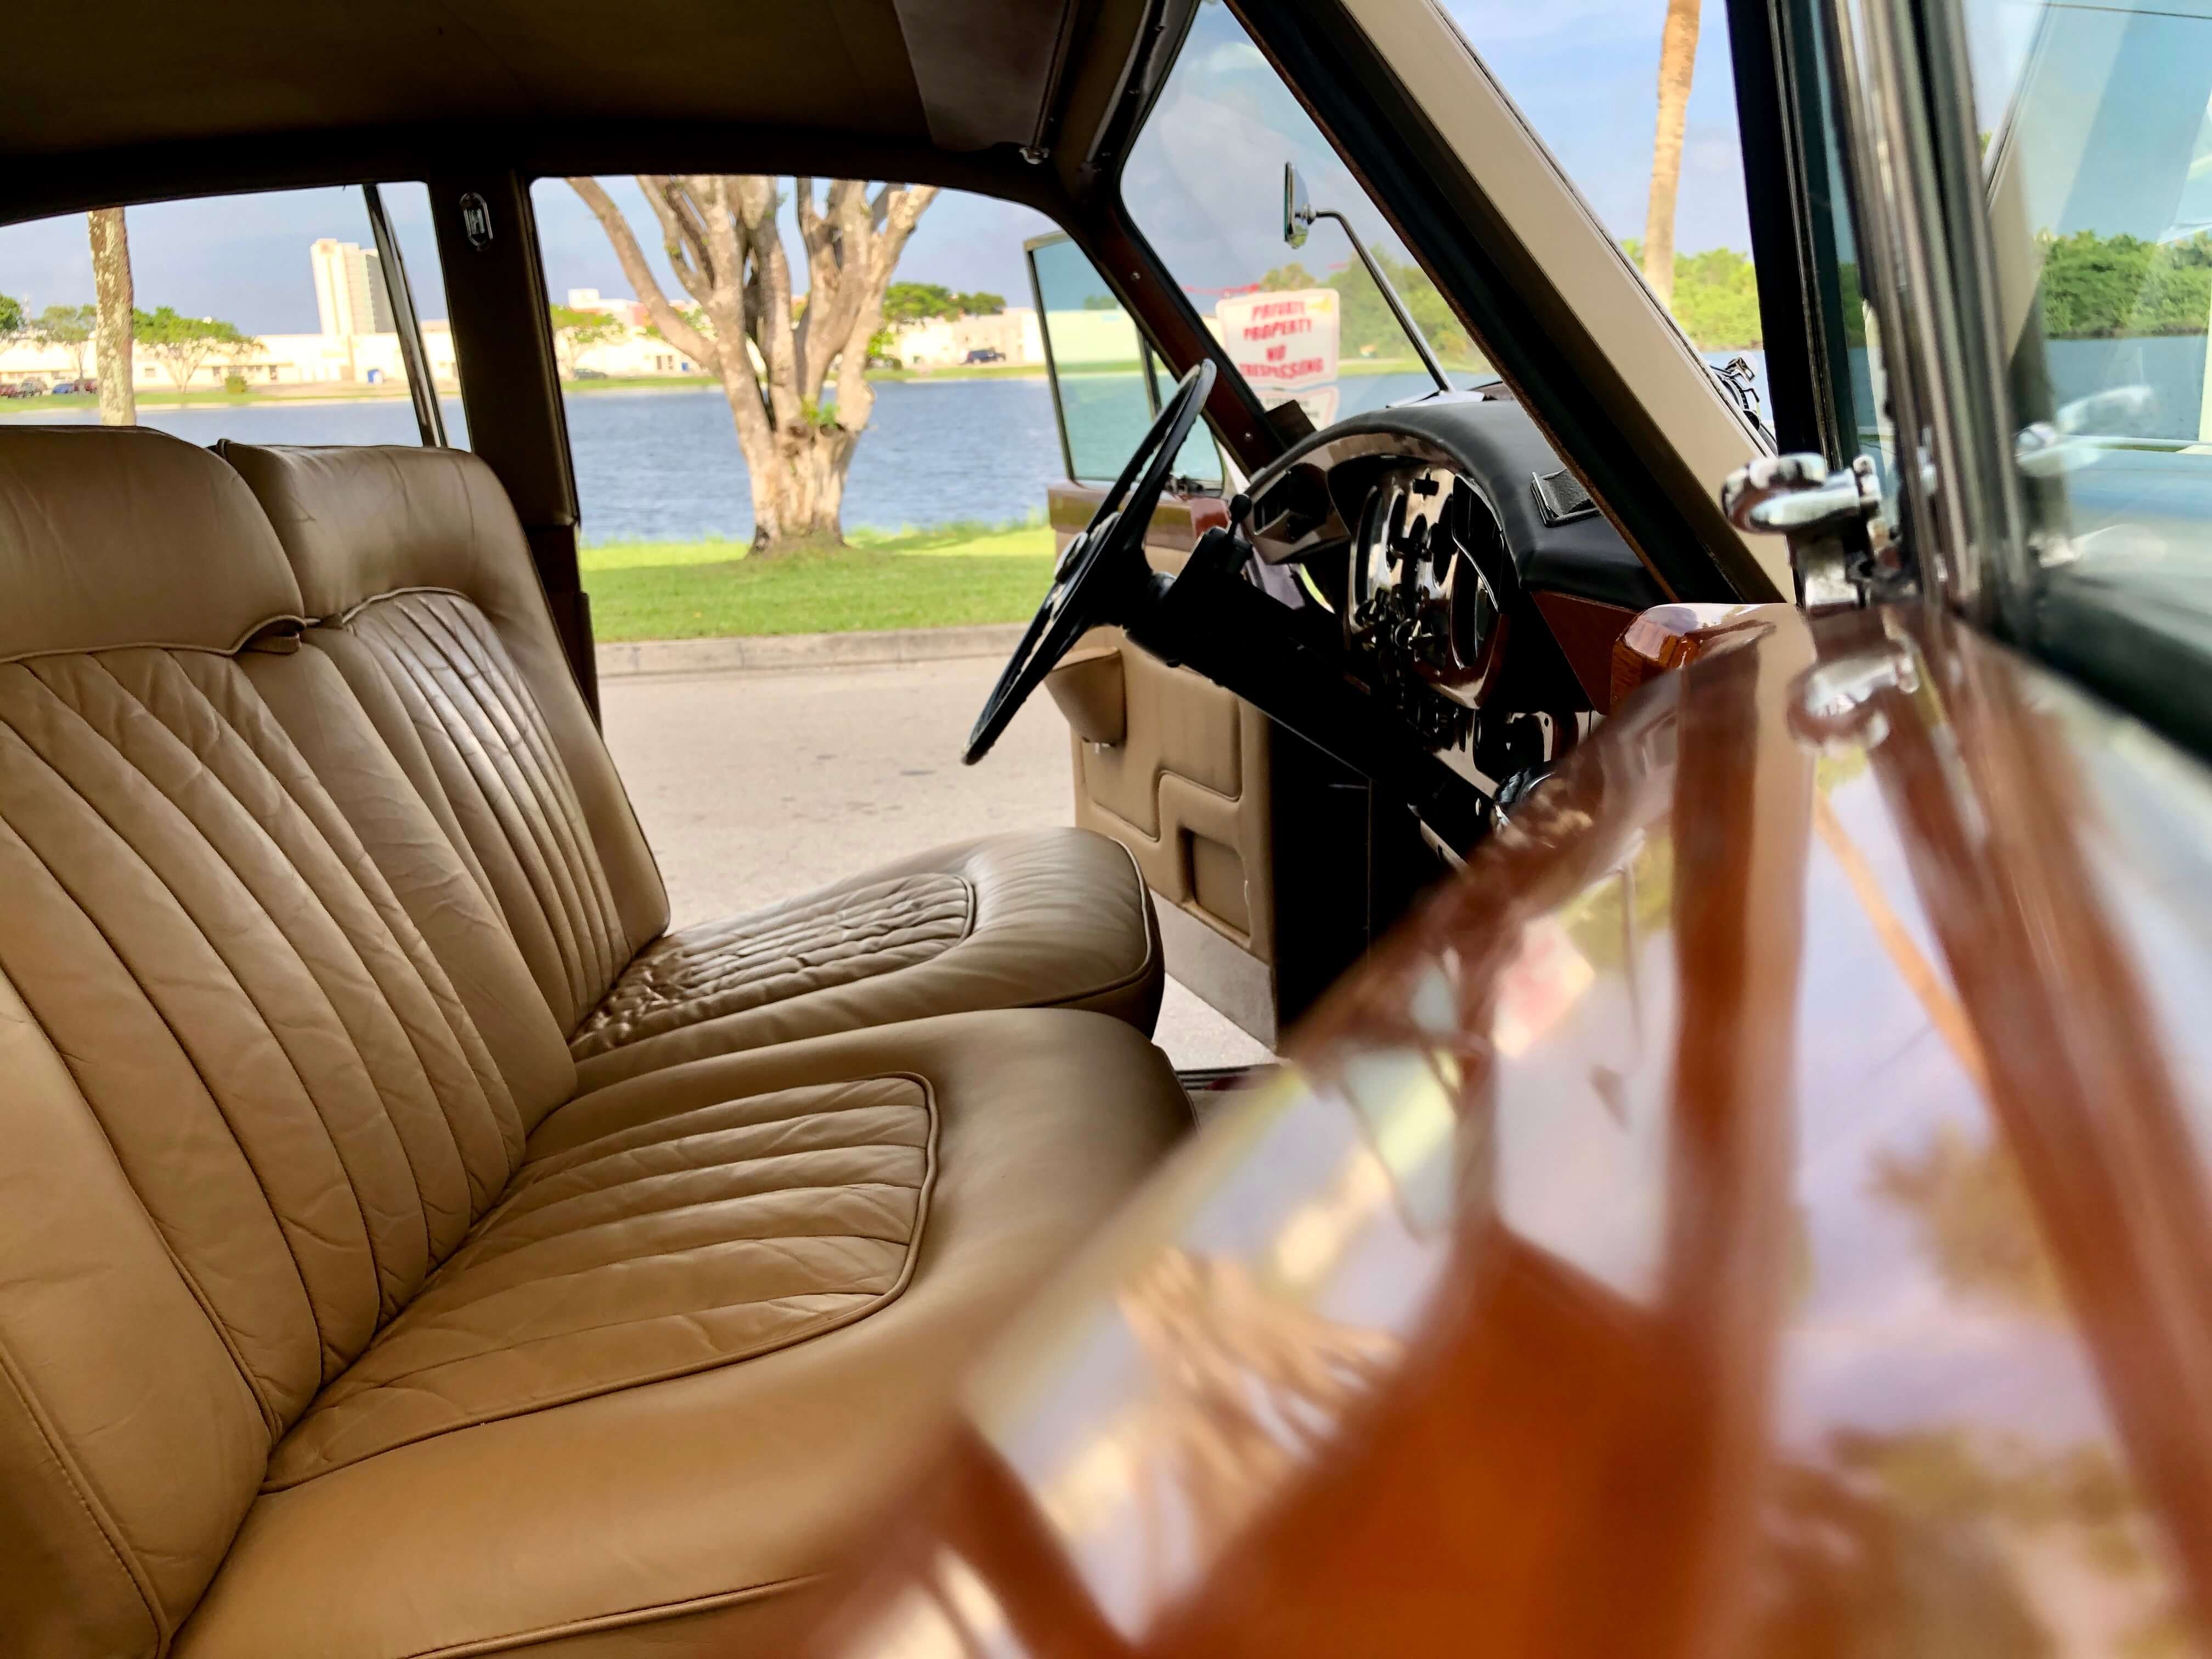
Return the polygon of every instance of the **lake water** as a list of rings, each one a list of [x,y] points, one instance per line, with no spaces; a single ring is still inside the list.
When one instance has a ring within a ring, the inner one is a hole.
[[[969,520],[1003,523],[1042,514],[1048,487],[1065,476],[1048,382],[1036,378],[878,382],[875,411],[854,459],[843,517],[848,528],[920,527]],[[666,390],[612,390],[568,395],[565,402],[586,542],[750,538],[752,524],[745,473],[726,400],[715,386]],[[273,402],[226,407],[140,408],[140,422],[204,446],[225,437],[265,444],[411,444],[418,441],[411,405],[401,398],[326,402]],[[1097,417],[1098,453],[1123,458],[1148,423],[1140,385],[1133,374],[1078,377],[1088,418]],[[1420,394],[1428,383],[1418,374],[1346,378],[1347,410]],[[458,398],[443,402],[449,437],[465,443],[465,422]],[[77,410],[21,417],[78,423],[97,421],[96,410]]]
[[[1048,484],[1063,477],[1048,387],[1043,379],[879,383],[875,413],[854,456],[844,515],[848,527],[894,528],[975,520],[999,522],[1042,514]],[[586,541],[748,538],[753,529],[747,483],[727,404],[717,387],[571,394],[565,400]],[[269,444],[411,444],[418,441],[411,404],[398,399],[140,410],[140,422],[204,446],[222,437]],[[458,399],[443,399],[449,438],[465,442],[465,424]],[[51,421],[96,422],[97,412],[83,409],[45,416]]]

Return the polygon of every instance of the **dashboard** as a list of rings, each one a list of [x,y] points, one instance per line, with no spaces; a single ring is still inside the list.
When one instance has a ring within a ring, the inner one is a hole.
[[[1346,671],[1386,702],[1452,768],[1491,792],[1558,757],[1607,706],[1611,641],[1635,615],[1666,596],[1516,402],[1480,393],[1453,393],[1358,416],[1313,435],[1252,481],[1246,532],[1261,562],[1292,570],[1307,601],[1331,616]]]

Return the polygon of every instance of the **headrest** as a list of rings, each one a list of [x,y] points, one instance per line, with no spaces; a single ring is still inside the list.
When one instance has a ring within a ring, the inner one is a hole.
[[[328,447],[251,446],[224,441],[216,449],[244,477],[276,530],[310,614],[319,620],[341,617],[374,597],[413,588],[447,588],[478,598],[520,581],[534,592],[536,579],[526,540],[504,489],[485,463],[466,451],[400,446]]]
[[[231,652],[271,621],[305,616],[291,568],[264,514],[234,471],[208,451],[150,428],[0,425],[0,659],[149,644]]]

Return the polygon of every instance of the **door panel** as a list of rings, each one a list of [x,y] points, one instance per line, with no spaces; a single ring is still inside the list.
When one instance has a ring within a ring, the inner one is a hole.
[[[1365,948],[1374,927],[1371,803],[1364,781],[1206,678],[1162,663],[1108,628],[1086,636],[1046,684],[1069,720],[1076,821],[1128,847],[1155,896],[1170,974],[1267,1044]],[[1126,308],[1069,238],[1054,234],[1025,244],[1067,480],[1048,489],[1049,520],[1060,547],[1087,523],[1159,409],[1173,375],[1150,349],[1155,327]],[[1226,466],[1208,427],[1197,426],[1176,461],[1176,477],[1147,527],[1146,553],[1156,570],[1177,571],[1201,534],[1228,521],[1223,484]]]
[[[1273,1043],[1279,1021],[1274,973],[1276,922],[1273,871],[1269,722],[1249,704],[1188,670],[1168,666],[1109,628],[1087,635],[1046,684],[1070,720],[1076,821],[1128,847],[1157,899],[1170,973],[1258,1038]],[[1178,570],[1199,534],[1227,519],[1218,495],[1170,495],[1164,498],[1148,532],[1146,552],[1154,569]],[[1061,546],[1087,521],[1104,492],[1098,486],[1062,483],[1048,492],[1055,540]],[[1118,691],[1117,710],[1102,709],[1102,700]],[[1119,674],[1103,672],[1110,658]]]

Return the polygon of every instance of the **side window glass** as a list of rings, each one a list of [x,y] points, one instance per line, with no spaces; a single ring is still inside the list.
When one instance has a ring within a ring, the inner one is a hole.
[[[52,422],[143,422],[204,445],[226,436],[251,442],[321,444],[415,443],[422,440],[385,271],[361,189],[331,188],[167,202],[0,227],[0,415]],[[412,293],[426,360],[450,444],[467,442],[427,189],[417,182],[380,187]]]
[[[1110,483],[1121,471],[1157,413],[1172,381],[1164,367],[1144,345],[1134,321],[1081,250],[1065,235],[1056,234],[1028,245],[1036,305],[1053,375],[1053,388],[1067,476],[1079,482]],[[1176,472],[1188,479],[1218,487],[1223,476],[1219,451],[1202,422],[1194,427],[1176,462]]]
[[[2002,341],[2009,354],[2014,455],[2028,521],[2012,580],[2031,600],[2057,601],[2015,611],[2069,650],[2112,632],[2111,619],[2127,617],[2125,661],[2104,665],[2124,679],[2151,659],[2135,629],[2187,631],[2211,563],[2203,532],[2212,513],[2212,365],[2206,349],[2212,281],[2212,15],[2143,3],[2085,8],[1970,0],[1964,11],[1974,51],[1979,123],[1991,129],[1985,164]]]

